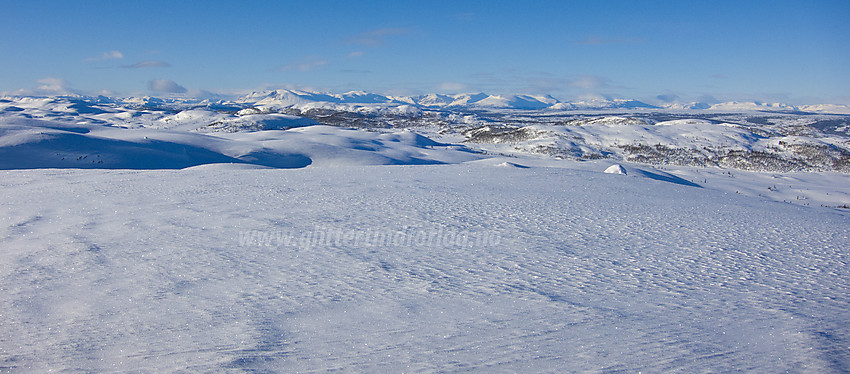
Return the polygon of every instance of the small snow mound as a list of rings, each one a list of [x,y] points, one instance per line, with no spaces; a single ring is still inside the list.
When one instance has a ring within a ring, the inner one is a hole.
[[[625,169],[620,165],[618,164],[614,164],[604,170],[604,173],[613,174],[617,174],[626,175],[627,173]]]
[[[204,164],[195,166],[190,166],[181,170],[245,170],[268,169],[278,169],[274,167],[254,164],[242,163],[212,163],[208,164]]]
[[[506,161],[495,165],[496,166],[500,167],[517,168],[527,168],[529,167],[525,166]]]

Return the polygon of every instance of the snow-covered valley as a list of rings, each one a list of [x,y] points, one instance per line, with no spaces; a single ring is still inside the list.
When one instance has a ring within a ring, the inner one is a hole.
[[[842,114],[625,108],[569,109],[555,102],[542,109],[461,107],[445,97],[390,101],[366,93],[284,103],[278,93],[217,102],[98,98],[4,98],[0,105],[0,370],[11,372],[81,371],[408,372],[476,371],[481,372],[850,372],[850,257],[850,177],[848,173],[848,118]]]

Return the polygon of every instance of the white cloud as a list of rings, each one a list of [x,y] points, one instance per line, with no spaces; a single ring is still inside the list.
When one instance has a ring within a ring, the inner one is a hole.
[[[590,75],[584,75],[573,78],[570,82],[570,85],[577,88],[581,88],[587,90],[595,90],[599,89],[610,88],[611,86],[608,79],[603,77],[596,76]]]
[[[352,58],[364,56],[362,55],[366,54],[362,51],[353,51],[348,54],[348,57],[352,57]]]
[[[149,60],[147,61],[142,61],[134,64],[121,66],[122,68],[126,68],[135,69],[139,68],[162,67],[170,67],[171,65],[165,61],[153,60]]]
[[[63,79],[59,78],[48,77],[46,78],[40,79],[36,82],[43,84],[37,88],[40,90],[54,92],[62,92],[66,91],[67,82]]]
[[[100,55],[96,57],[92,57],[85,60],[89,61],[96,61],[114,59],[122,59],[124,56],[122,52],[115,50],[110,50],[112,51],[104,52]]]
[[[462,91],[467,89],[467,86],[461,83],[453,82],[445,82],[439,85],[439,89],[442,91]]]
[[[188,90],[184,87],[171,80],[161,79],[156,79],[148,82],[148,88],[153,91],[167,93],[184,93]]]
[[[69,87],[68,82],[64,79],[52,77],[45,77],[36,81],[39,85],[34,89],[23,88],[12,91],[4,91],[0,92],[0,96],[12,95],[19,96],[43,96],[64,95],[77,92],[77,91]]]

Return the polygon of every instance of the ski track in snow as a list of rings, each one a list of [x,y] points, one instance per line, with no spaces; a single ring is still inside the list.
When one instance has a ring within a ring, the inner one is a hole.
[[[350,371],[609,372],[849,372],[850,368],[850,277],[848,273],[848,213],[826,208],[802,207],[657,180],[573,169],[500,167],[478,163],[432,166],[359,166],[273,170],[242,170],[232,167],[148,171],[47,169],[0,171],[0,369],[13,372],[80,371],[275,371],[298,372]],[[499,240],[478,245],[448,242],[431,245],[383,242],[363,243],[260,240],[254,233],[270,235],[339,232],[452,232],[489,233]]]

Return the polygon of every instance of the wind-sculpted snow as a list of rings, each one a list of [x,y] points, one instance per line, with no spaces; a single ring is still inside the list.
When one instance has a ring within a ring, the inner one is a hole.
[[[628,165],[626,175],[574,169],[519,166],[531,160],[491,160],[452,165],[243,170],[223,165],[182,170],[0,170],[0,368],[13,372],[83,371],[158,372],[180,371],[287,372],[327,371],[380,372],[728,372],[732,371],[841,373],[850,370],[850,290],[848,214],[832,209],[796,206],[647,178]]]

